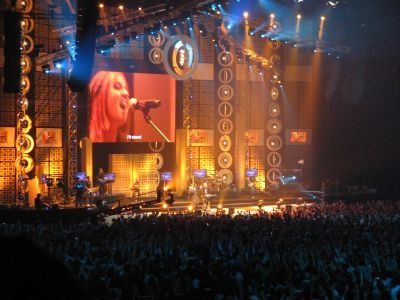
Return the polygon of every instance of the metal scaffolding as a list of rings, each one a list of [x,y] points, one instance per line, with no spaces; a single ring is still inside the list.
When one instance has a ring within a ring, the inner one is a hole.
[[[68,178],[67,182],[68,188],[68,196],[70,199],[73,194],[74,196],[75,179],[75,175],[77,171],[78,157],[77,127],[78,116],[77,115],[77,97],[78,99],[77,93],[69,90],[68,93],[68,103],[67,107],[68,123],[68,143],[67,147],[68,151],[67,155],[68,165]]]

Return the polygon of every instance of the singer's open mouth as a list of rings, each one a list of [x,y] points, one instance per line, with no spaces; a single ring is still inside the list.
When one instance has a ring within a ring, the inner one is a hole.
[[[127,109],[128,105],[127,101],[120,101],[120,108],[123,110]]]

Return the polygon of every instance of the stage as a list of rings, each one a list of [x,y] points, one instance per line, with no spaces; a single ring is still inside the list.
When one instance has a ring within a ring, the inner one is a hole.
[[[217,197],[210,200],[210,209],[217,209],[219,206],[228,209],[236,209],[245,210],[258,209],[257,205],[259,200],[263,201],[264,205],[272,205],[276,203],[278,199],[273,197],[260,194],[256,194],[253,199],[250,195],[243,194],[236,197]],[[120,206],[123,207],[132,204],[138,204],[143,207],[140,209],[147,212],[158,211],[166,211],[183,212],[188,211],[190,205],[193,209],[193,202],[187,197],[175,197],[173,204],[168,204],[168,198],[164,201],[153,203],[150,205],[140,205],[140,203],[148,203],[149,200],[144,199],[138,202],[129,198],[125,199],[121,201]],[[202,204],[201,200],[197,202],[197,209],[201,210]],[[114,205],[113,208],[117,208],[118,206]]]
[[[175,197],[172,204],[168,196],[163,197],[161,201],[154,198],[144,198],[121,197],[121,195],[108,195],[103,198],[103,201],[96,201],[81,203],[72,202],[66,203],[60,202],[45,206],[43,209],[23,208],[14,206],[10,207],[4,207],[0,209],[0,222],[8,222],[18,220],[22,222],[39,222],[48,223],[60,221],[70,223],[88,220],[92,221],[97,220],[99,216],[103,217],[147,213],[169,213],[173,214],[186,213],[224,214],[245,213],[255,213],[262,209],[267,212],[279,211],[277,203],[279,199],[265,194],[265,192],[253,195],[247,194],[238,194],[234,197],[218,197],[212,198],[206,208],[202,200],[193,201],[186,197]]]
[[[0,221],[6,221],[15,218],[30,221],[54,221],[67,219],[72,221],[75,217],[80,220],[90,216],[99,214],[112,215],[123,213],[139,212],[187,212],[190,206],[194,207],[193,202],[186,197],[174,197],[173,204],[168,204],[170,199],[167,195],[160,201],[153,197],[140,197],[142,198],[123,197],[120,195],[106,195],[101,202],[96,197],[90,202],[77,203],[73,201],[69,202],[61,202],[46,204],[43,208],[38,210],[30,207],[25,208],[14,206],[0,208]],[[276,203],[277,199],[260,194],[256,194],[254,198],[249,195],[244,194],[233,197],[217,197],[210,200],[210,205],[207,210],[217,209],[219,205],[227,209],[231,209],[249,210],[258,209],[257,204],[261,198],[265,205]],[[202,210],[202,201],[198,199],[197,204],[197,210]]]

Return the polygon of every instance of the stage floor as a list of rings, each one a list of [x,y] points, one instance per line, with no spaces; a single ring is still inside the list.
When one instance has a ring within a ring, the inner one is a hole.
[[[277,198],[267,197],[261,194],[259,195],[256,194],[253,198],[251,195],[239,195],[238,197],[216,198],[210,200],[210,204],[207,210],[215,210],[221,207],[226,210],[233,209],[242,211],[259,210],[258,204],[261,199],[264,206],[268,205],[268,206],[276,204]],[[174,197],[174,202],[171,204],[166,204],[169,198],[167,196],[164,201],[147,205],[141,205],[141,210],[145,212],[163,211],[178,212],[183,212],[194,208],[193,202],[187,198],[179,197]],[[142,202],[145,204],[153,200],[144,198],[139,200],[130,198],[127,198],[109,205],[107,206],[111,208],[115,208],[138,204]],[[196,210],[204,210],[202,200],[197,201]]]

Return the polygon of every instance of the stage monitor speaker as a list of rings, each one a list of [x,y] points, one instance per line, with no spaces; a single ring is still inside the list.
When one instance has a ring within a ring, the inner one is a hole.
[[[21,18],[20,14],[12,12],[7,12],[4,16],[4,27],[3,25],[4,33],[4,82],[3,91],[10,93],[16,93],[20,92],[21,72]]]
[[[86,87],[90,79],[93,65],[96,37],[96,24],[98,16],[98,12],[97,1],[80,0],[78,4],[78,12],[77,27],[76,40],[75,59],[72,64],[72,70],[68,84],[72,92],[82,92]]]

